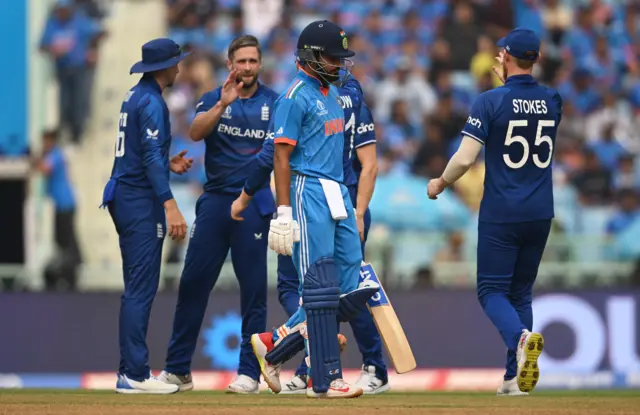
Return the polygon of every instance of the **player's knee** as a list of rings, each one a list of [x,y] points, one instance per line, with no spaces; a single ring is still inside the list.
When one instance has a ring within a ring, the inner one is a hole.
[[[306,310],[323,309],[338,309],[340,290],[337,270],[335,262],[332,258],[323,257],[311,265],[304,276],[303,291],[302,296],[304,305]]]
[[[489,276],[484,277],[480,276],[477,282],[477,297],[480,303],[484,306],[487,298],[493,295],[507,296],[508,295],[511,282],[511,278],[507,276]]]

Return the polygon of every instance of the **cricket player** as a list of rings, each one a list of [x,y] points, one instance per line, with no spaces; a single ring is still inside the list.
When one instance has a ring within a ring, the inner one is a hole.
[[[196,141],[205,140],[205,165],[207,180],[203,193],[196,204],[196,219],[192,229],[180,283],[172,335],[168,349],[165,369],[158,378],[168,383],[179,385],[182,391],[192,390],[191,364],[209,297],[230,249],[233,266],[240,286],[240,303],[242,318],[242,339],[237,378],[228,386],[227,393],[258,393],[260,369],[249,342],[251,334],[264,331],[266,327],[267,277],[267,248],[269,224],[276,207],[268,182],[257,190],[243,222],[235,222],[229,215],[231,204],[242,191],[249,167],[261,149],[267,134],[273,104],[277,97],[275,92],[257,80],[261,65],[261,48],[257,39],[249,34],[234,39],[229,47],[227,65],[230,73],[223,86],[205,94],[197,104],[196,114],[190,129],[191,138]]]
[[[336,398],[357,397],[363,393],[361,388],[352,386],[343,380],[338,339],[338,314],[341,295],[352,292],[358,287],[360,266],[362,259],[354,210],[347,189],[343,184],[342,156],[344,143],[344,114],[337,89],[331,84],[337,80],[346,59],[355,55],[348,47],[347,35],[340,27],[327,20],[311,22],[300,34],[297,46],[297,58],[300,70],[288,89],[277,100],[274,107],[274,170],[278,209],[277,218],[271,221],[269,232],[269,247],[281,255],[292,255],[300,279],[301,305],[297,312],[283,325],[270,332],[252,335],[252,344],[266,382],[274,393],[281,391],[279,375],[280,364],[271,365],[266,356],[278,346],[302,335],[307,345],[313,389],[309,395]]]
[[[538,358],[544,347],[542,334],[532,332],[532,289],[547,240],[554,215],[552,180],[552,157],[558,128],[562,114],[562,100],[555,90],[538,84],[530,73],[539,56],[540,40],[532,30],[517,28],[499,41],[498,46],[505,48],[497,59],[501,63],[503,86],[481,94],[474,104],[462,133],[463,139],[459,148],[448,163],[442,176],[429,182],[427,195],[433,199],[462,176],[475,161],[484,145],[486,170],[483,196],[479,214],[477,258],[477,289],[479,301],[488,317],[499,331],[508,349],[505,379],[497,391],[497,395],[525,395],[534,389],[539,379]]]
[[[348,188],[351,201],[356,207],[356,220],[360,236],[363,258],[365,244],[371,221],[368,205],[373,193],[377,171],[376,145],[375,130],[371,113],[364,103],[360,83],[348,73],[345,82],[339,82],[337,86],[345,120],[343,159],[343,182]],[[362,372],[356,384],[367,394],[381,393],[389,390],[387,371],[382,354],[382,341],[368,309],[364,308],[355,318],[349,320],[364,361]],[[273,141],[267,141],[264,146],[248,178],[241,196],[232,205],[232,217],[237,220],[243,220],[240,215],[248,205],[255,190],[268,180],[273,167]],[[299,288],[300,284],[296,269],[291,257],[286,255],[278,255],[278,290],[280,302],[290,317],[298,310],[300,297]],[[308,381],[306,359],[303,359],[294,376],[290,381],[282,384],[280,393],[287,394],[306,393]]]
[[[143,73],[142,79],[126,94],[120,110],[119,127],[115,149],[115,157],[111,177],[104,189],[102,206],[108,208],[118,234],[123,263],[124,291],[121,301],[119,328],[120,353],[121,358],[116,389],[118,393],[134,393],[167,394],[177,392],[179,387],[164,383],[153,376],[148,365],[148,352],[146,337],[151,307],[159,284],[162,248],[166,232],[175,240],[182,240],[186,233],[186,224],[169,187],[170,170],[178,174],[188,171],[194,161],[184,157],[185,151],[170,159],[171,134],[169,111],[162,96],[163,89],[172,86],[179,71],[178,64],[188,54],[181,51],[179,45],[169,39],[155,39],[142,46],[142,60],[132,66],[130,73]]]

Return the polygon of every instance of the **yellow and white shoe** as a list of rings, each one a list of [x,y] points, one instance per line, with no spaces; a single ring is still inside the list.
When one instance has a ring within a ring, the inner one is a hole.
[[[520,391],[530,393],[536,386],[539,381],[540,373],[538,363],[538,359],[544,348],[544,341],[543,336],[539,333],[523,330],[523,333],[519,339],[516,357],[517,361],[517,372],[516,381]]]

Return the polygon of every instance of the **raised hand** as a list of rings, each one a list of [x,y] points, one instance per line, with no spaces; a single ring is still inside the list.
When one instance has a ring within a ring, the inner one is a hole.
[[[230,104],[238,98],[239,92],[243,86],[243,81],[238,82],[238,71],[235,69],[230,72],[221,89],[221,96],[220,100],[225,106]]]

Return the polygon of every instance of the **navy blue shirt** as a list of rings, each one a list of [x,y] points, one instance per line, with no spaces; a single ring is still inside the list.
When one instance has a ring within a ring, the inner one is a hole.
[[[554,89],[540,85],[529,75],[510,76],[504,86],[482,93],[473,105],[462,134],[485,144],[485,172],[484,193],[479,212],[479,221],[505,223],[525,222],[553,218],[554,214],[552,179],[552,157],[556,139],[556,135],[562,114],[562,99]]]
[[[173,198],[169,185],[170,170],[169,165],[169,152],[171,145],[171,133],[169,111],[162,96],[162,90],[155,80],[151,78],[142,78],[139,83],[128,92],[121,107],[118,134],[115,147],[115,158],[111,177],[121,183],[152,190],[161,203]]]
[[[256,156],[260,151],[267,136],[273,104],[279,95],[266,86],[260,84],[252,97],[245,99],[238,98],[232,104],[228,106],[211,133],[205,139],[206,148],[205,163],[207,181],[204,187],[204,191],[234,194],[239,194],[242,190],[250,168]],[[220,100],[221,92],[221,86],[213,91],[208,92],[203,95],[196,107],[196,116],[211,109]],[[263,187],[268,186],[266,182]]]
[[[363,103],[360,112],[359,123],[356,132],[354,147],[356,150],[367,145],[376,143],[375,125],[371,111],[363,101]],[[362,170],[362,166],[357,156],[353,156],[352,166],[356,179],[355,184],[359,183],[360,174]]]
[[[360,120],[360,113],[363,101],[362,89],[359,83],[354,77],[350,76],[342,86],[338,88],[340,96],[340,103],[343,109],[345,122],[344,133],[343,168],[343,185],[348,186],[354,185],[358,182],[352,166],[352,162],[355,154],[355,143],[357,130]]]

